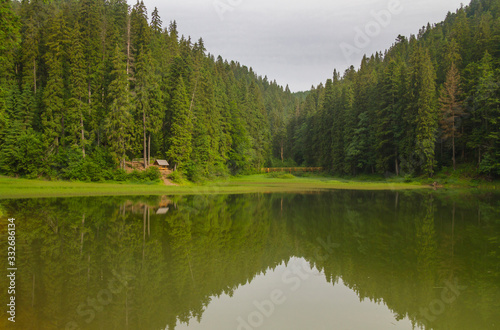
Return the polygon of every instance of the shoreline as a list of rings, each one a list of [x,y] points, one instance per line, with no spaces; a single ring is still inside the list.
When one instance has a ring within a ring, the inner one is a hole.
[[[397,182],[389,180],[384,181],[347,179],[320,176],[285,178],[272,178],[263,174],[258,174],[239,177],[232,177],[226,180],[210,182],[203,184],[195,184],[191,183],[182,185],[172,186],[165,185],[161,182],[138,183],[128,182],[91,182],[69,181],[51,181],[39,179],[25,179],[0,176],[0,199],[51,198],[59,197],[104,196],[174,195],[225,194],[274,193],[297,193],[316,192],[328,190],[369,190],[376,191],[435,190],[433,186],[425,182]],[[500,183],[494,182],[475,186],[468,185],[446,184],[438,186],[438,191],[498,191]]]
[[[236,177],[223,181],[218,181],[200,185],[190,184],[175,186],[167,186],[161,183],[102,182],[104,183],[60,181],[49,181],[37,179],[23,179],[0,176],[0,199],[48,198],[57,197],[102,196],[173,195],[220,194],[274,193],[287,193],[314,192],[328,190],[413,190],[432,189],[432,187],[414,183],[376,182],[366,182],[348,181],[331,178],[315,177],[286,179],[270,178],[262,174],[240,177]]]

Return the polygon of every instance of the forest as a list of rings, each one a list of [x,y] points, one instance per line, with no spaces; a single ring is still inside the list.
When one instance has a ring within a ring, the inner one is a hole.
[[[459,166],[470,172],[490,177],[500,176],[500,15],[500,0],[473,0],[469,6],[458,9],[455,13],[449,12],[445,20],[438,24],[424,26],[417,35],[407,37],[399,35],[390,49],[363,58],[359,70],[352,66],[343,73],[334,71],[332,78],[312,89],[294,117],[290,118],[287,127],[288,151],[298,163],[325,167],[335,174],[354,175],[365,173],[432,176],[436,171],[453,171]]]
[[[157,9],[150,14],[141,0],[131,7],[125,0],[24,0],[0,2],[0,173],[11,176],[55,178],[92,181],[124,179],[126,162],[139,158],[146,168],[154,158],[167,159],[173,168],[192,181],[256,172],[263,166],[320,166],[333,175],[379,174],[384,175],[433,175],[438,171],[452,171],[459,167],[490,178],[500,176],[500,0],[473,0],[470,5],[449,13],[443,23],[424,26],[417,35],[399,36],[389,50],[364,57],[359,68],[352,66],[342,74],[335,69],[332,78],[304,93],[295,93],[242,64],[206,53],[203,38],[195,42],[180,33],[175,21],[164,24]]]

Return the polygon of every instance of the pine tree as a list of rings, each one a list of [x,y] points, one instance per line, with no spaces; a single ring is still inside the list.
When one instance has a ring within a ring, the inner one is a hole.
[[[410,60],[411,65],[410,72],[410,91],[411,95],[410,102],[411,114],[415,116],[413,120],[415,125],[415,144],[417,151],[417,155],[420,162],[419,166],[425,174],[432,176],[434,172],[435,162],[435,146],[438,121],[436,102],[435,72],[428,51],[417,45],[417,49],[414,51]]]
[[[487,174],[493,174],[500,175],[500,94],[500,75],[498,71],[494,69],[492,56],[486,52],[479,64],[477,69],[472,96],[473,103],[470,111],[474,125],[469,141],[468,145],[477,151],[478,162],[480,171]]]
[[[401,80],[400,69],[397,62],[391,59],[384,70],[382,79],[379,82],[378,90],[380,94],[380,104],[377,111],[376,130],[377,172],[384,173],[393,169],[397,176],[399,174],[399,162],[398,164],[400,142],[403,132],[402,133],[401,103],[403,96],[400,91],[400,87],[403,82]]]
[[[105,100],[103,91],[105,82],[104,65],[104,53],[103,55],[105,40],[104,26],[105,20],[103,19],[104,7],[104,0],[79,0],[79,9],[78,22],[81,29],[82,42],[86,72],[86,82],[87,86],[86,101],[90,109],[89,124],[92,134],[92,139],[95,139],[99,146],[102,141],[101,135],[102,125],[105,119],[104,106]],[[110,56],[113,56],[114,49],[110,48]]]
[[[332,134],[331,157],[331,163],[330,167],[333,173],[342,175],[344,167],[344,135],[345,115],[344,106],[346,102],[345,97],[346,96],[343,92],[343,85],[340,80],[340,75],[335,70],[333,79],[334,99],[332,114]]]
[[[68,61],[69,69],[69,86],[68,119],[68,141],[70,145],[81,150],[83,159],[86,155],[86,137],[87,133],[85,127],[85,118],[89,111],[89,107],[86,101],[87,86],[86,75],[86,68],[84,59],[83,46],[81,42],[82,39],[78,22],[76,23],[69,33]]]
[[[108,146],[111,154],[115,161],[119,163],[121,168],[125,169],[125,159],[126,153],[130,148],[130,144],[132,137],[130,133],[132,120],[130,109],[130,105],[131,97],[129,87],[128,76],[126,70],[126,59],[118,44],[116,45],[113,58],[113,68],[112,75],[113,79],[109,86],[109,92],[108,96],[110,100],[110,106],[106,124]]]
[[[171,106],[171,110],[172,114],[171,119],[171,127],[170,134],[168,137],[168,142],[169,148],[167,152],[167,156],[176,169],[183,166],[190,158],[192,150],[192,131],[193,127],[191,114],[189,112],[189,99],[187,95],[184,82],[182,77],[179,77],[179,81],[175,88],[172,99]]]
[[[22,48],[22,60],[21,58],[23,69],[23,85],[26,88],[31,90],[34,95],[37,93],[37,60],[39,53],[39,40],[40,36],[35,20],[31,17],[26,23],[26,28],[23,34],[23,38],[21,46]]]
[[[2,134],[8,125],[9,120],[9,107],[12,112],[13,110],[12,105],[9,104],[16,88],[15,83],[14,57],[15,51],[20,40],[20,28],[19,19],[14,13],[12,9],[12,1],[1,1],[0,4],[0,134]]]
[[[464,114],[463,110],[462,103],[459,99],[461,91],[460,86],[460,75],[454,64],[452,64],[450,70],[447,75],[446,81],[444,85],[441,89],[439,102],[442,114],[441,117],[440,125],[443,131],[443,138],[446,139],[452,138],[452,161],[454,170],[456,170],[456,164],[455,139],[459,136],[457,120]]]
[[[162,32],[162,24],[163,24],[159,15],[157,7],[155,7],[151,17],[151,31],[152,29],[153,33],[158,34]]]
[[[136,108],[136,115],[140,120],[142,124],[143,146],[143,163],[145,169],[149,166],[147,154],[147,126],[146,119],[149,115],[150,110],[149,93],[151,67],[148,55],[143,49],[141,49],[137,61],[135,73],[134,90],[135,94],[134,101]]]
[[[51,19],[48,30],[47,51],[45,58],[48,75],[48,79],[44,91],[44,96],[45,106],[42,115],[42,122],[44,129],[44,141],[45,147],[49,150],[49,154],[57,154],[64,133],[65,107],[65,83],[64,79],[65,73],[65,57],[66,27],[61,10],[56,16]]]

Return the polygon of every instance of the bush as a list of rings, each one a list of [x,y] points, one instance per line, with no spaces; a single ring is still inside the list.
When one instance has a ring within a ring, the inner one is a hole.
[[[118,169],[113,172],[112,171],[113,176],[112,180],[121,181],[121,182],[126,181],[128,176],[126,171],[122,169]]]
[[[410,174],[408,174],[404,176],[404,181],[405,183],[409,183],[413,182],[413,176]]]
[[[0,146],[0,168],[2,172],[8,175],[16,175],[27,176],[31,178],[36,177],[44,172],[44,160],[47,156],[43,147],[41,134],[36,132],[31,129],[25,130],[19,130],[19,127],[12,127],[5,135],[5,139]]]
[[[272,172],[268,174],[267,177],[271,178],[284,179],[291,179],[295,178],[295,176],[289,173],[285,172]]]
[[[157,167],[151,166],[152,167],[148,167],[146,171],[144,173],[145,179],[149,181],[158,181],[161,177],[161,173],[159,169]]]
[[[167,177],[173,182],[179,184],[181,184],[185,182],[185,180],[182,174],[179,170],[173,172]]]

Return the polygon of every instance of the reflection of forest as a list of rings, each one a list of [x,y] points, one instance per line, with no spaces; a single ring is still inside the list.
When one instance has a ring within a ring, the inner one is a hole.
[[[16,200],[1,201],[4,215],[17,218],[18,312],[16,326],[23,329],[56,329],[77,326],[92,329],[145,329],[174,328],[177,320],[188,321],[193,317],[200,318],[211,297],[226,293],[230,295],[237,287],[250,281],[258,274],[294,256],[303,257],[324,272],[329,282],[334,283],[340,278],[361,298],[385,303],[399,319],[408,316],[415,324],[440,329],[489,329],[499,325],[500,295],[499,199],[493,196],[471,197],[430,195],[426,193],[366,192],[341,191],[306,195],[261,195],[122,198],[118,197]],[[430,321],[423,316],[422,309],[440,297],[445,281],[457,282],[466,287],[458,298]],[[116,289],[110,289],[110,282],[118,273],[129,278]],[[166,214],[155,214],[160,207],[169,208]],[[0,326],[4,325],[6,317],[2,308]],[[7,300],[6,292],[1,291],[2,302]],[[2,240],[0,248],[6,250]]]

